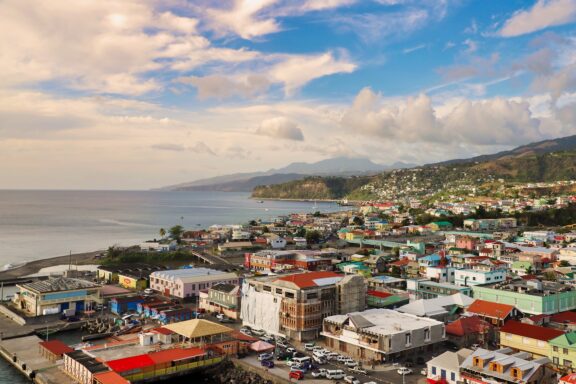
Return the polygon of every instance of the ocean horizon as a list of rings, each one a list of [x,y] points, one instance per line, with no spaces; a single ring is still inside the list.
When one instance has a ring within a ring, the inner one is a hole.
[[[262,203],[254,199],[246,192],[163,191],[89,190],[5,190],[0,191],[0,270],[30,261],[69,254],[100,250],[116,245],[132,245],[158,237],[159,229],[181,224],[187,229],[204,228],[214,224],[241,224],[253,219],[269,220],[280,215],[299,212],[311,212],[317,210],[325,212],[343,209],[334,202],[282,201],[266,200]]]

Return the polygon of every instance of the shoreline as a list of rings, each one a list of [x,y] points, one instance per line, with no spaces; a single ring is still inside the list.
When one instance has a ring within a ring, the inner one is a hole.
[[[17,279],[32,274],[39,272],[43,268],[51,267],[59,265],[67,265],[71,259],[71,264],[74,265],[100,264],[98,256],[106,250],[98,250],[96,251],[86,252],[68,255],[52,257],[31,261],[8,270],[4,271],[0,271],[0,281],[3,280]]]
[[[293,198],[271,198],[255,197],[251,196],[250,199],[254,200],[271,201],[280,201],[303,202],[320,202],[333,203],[337,203],[342,201],[342,199],[315,199]],[[360,204],[364,201],[360,200],[348,200],[349,205],[341,205],[344,206],[355,206]]]

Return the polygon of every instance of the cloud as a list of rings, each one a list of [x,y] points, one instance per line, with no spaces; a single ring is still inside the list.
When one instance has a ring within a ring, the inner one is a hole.
[[[198,154],[206,154],[214,156],[216,156],[216,154],[208,145],[201,141],[197,142],[188,148],[189,150]]]
[[[550,27],[570,23],[576,20],[576,0],[538,0],[532,8],[518,11],[512,15],[512,17],[505,21],[503,26],[498,33],[503,37],[513,37],[531,33]]]
[[[300,7],[304,11],[316,11],[336,8],[344,6],[351,5],[357,2],[357,0],[308,0]]]
[[[314,79],[339,73],[351,73],[358,67],[345,57],[337,58],[331,51],[317,55],[308,55],[292,56],[272,67],[268,73],[273,82],[278,82],[284,84],[285,95],[292,95],[295,91]]]
[[[426,48],[426,44],[421,44],[416,46],[403,49],[403,51],[401,51],[405,54],[408,54],[419,50],[425,48]]]
[[[498,53],[494,53],[486,58],[473,56],[469,59],[468,63],[439,68],[437,71],[441,74],[443,78],[450,81],[455,80],[469,78],[479,76],[485,76],[494,75],[496,71],[495,66],[500,60],[500,56]]]
[[[180,144],[166,143],[161,143],[157,144],[152,144],[151,148],[159,150],[166,151],[181,152],[186,150],[186,147]]]
[[[483,146],[506,145],[515,145],[552,137],[552,133],[543,126],[543,119],[534,115],[528,101],[497,98],[476,101],[460,100],[442,108],[433,106],[430,98],[424,94],[391,104],[369,88],[363,88],[356,97],[351,107],[346,111],[341,120],[341,125],[345,128],[361,134],[402,142],[422,142],[443,144],[458,143]]]
[[[225,9],[219,9],[211,8],[206,10],[206,14],[211,21],[211,27],[217,34],[224,35],[229,33],[233,33],[245,39],[249,40],[261,36],[280,31],[280,26],[274,17],[259,14],[278,2],[275,0],[235,0],[231,8]]]
[[[264,75],[250,74],[250,75],[233,78],[219,75],[211,75],[203,77],[198,77],[194,76],[179,78],[177,81],[181,83],[193,85],[198,91],[198,95],[199,99],[203,100],[211,98],[220,99],[224,99],[237,96],[248,97],[252,97],[264,93],[270,85],[270,81]]]
[[[256,131],[256,134],[277,138],[286,139],[286,140],[303,141],[304,137],[302,131],[296,123],[284,117],[277,117],[263,120],[260,125]]]
[[[473,53],[477,51],[478,49],[478,45],[477,41],[470,39],[466,39],[463,43],[466,47],[465,53]]]

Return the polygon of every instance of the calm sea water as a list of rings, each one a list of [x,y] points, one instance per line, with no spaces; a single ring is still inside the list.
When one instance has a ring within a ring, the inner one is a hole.
[[[252,219],[268,220],[274,217],[294,212],[335,211],[341,208],[334,203],[291,202],[281,201],[265,201],[261,203],[249,198],[249,193],[203,192],[125,191],[0,191],[0,270],[6,265],[61,255],[104,249],[112,245],[131,245],[157,237],[159,229],[182,223],[187,229],[205,227],[214,224],[227,224],[244,223]]]

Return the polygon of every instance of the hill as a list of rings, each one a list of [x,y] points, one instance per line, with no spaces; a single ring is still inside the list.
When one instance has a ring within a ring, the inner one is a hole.
[[[194,190],[211,191],[252,191],[255,186],[281,183],[304,178],[308,176],[345,176],[375,174],[390,169],[410,167],[415,165],[399,162],[389,166],[377,164],[365,158],[358,158],[339,157],[322,160],[314,163],[294,162],[285,167],[261,172],[241,173],[219,176],[160,188],[159,190],[178,191],[190,191]]]
[[[342,177],[338,178],[314,178],[271,186],[261,186],[254,188],[253,197],[280,198],[331,199],[370,200],[377,199],[388,200],[415,197],[430,198],[439,194],[461,195],[465,196],[487,194],[502,193],[506,183],[546,182],[576,179],[576,136],[569,137],[529,144],[512,150],[470,159],[450,161],[407,169],[400,169],[384,172],[377,175],[359,178]]]

